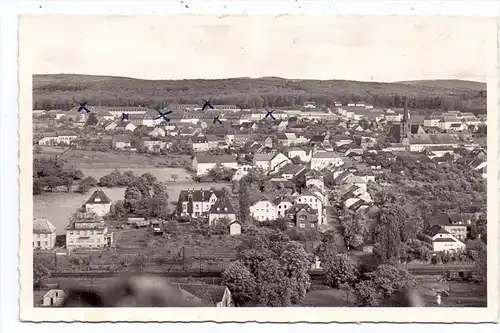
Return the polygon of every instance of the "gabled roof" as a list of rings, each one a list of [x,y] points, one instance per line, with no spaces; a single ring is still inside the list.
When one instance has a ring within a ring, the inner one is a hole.
[[[191,195],[192,201],[195,202],[203,202],[208,201],[213,194],[217,197],[217,201],[223,198],[224,194],[223,190],[212,189],[208,190],[201,189],[199,190],[194,190],[188,189],[190,190],[182,190],[180,191],[178,201],[179,203],[188,201],[189,200],[189,196]]]
[[[486,161],[483,160],[478,158],[469,163],[469,165],[473,167],[474,168],[476,168]]]
[[[295,176],[298,173],[303,169],[305,168],[305,167],[301,165],[291,164],[293,163],[289,163],[287,164],[281,168],[281,174],[291,174]]]
[[[295,204],[290,208],[285,211],[285,214],[296,214],[302,210],[304,210],[309,213],[312,214],[317,214],[317,211],[309,206],[308,204],[298,203],[299,204]]]
[[[209,213],[214,214],[235,214],[235,213],[234,209],[229,200],[225,197],[223,197],[215,202],[215,203],[211,208],[209,212]]]
[[[46,219],[40,218],[38,219],[34,219],[33,222],[33,233],[38,234],[49,234],[53,233],[56,229],[57,228]]]
[[[449,234],[449,232],[447,231],[439,225],[434,225],[427,229],[425,233],[430,236],[433,237],[438,234]]]
[[[282,197],[277,197],[271,201],[275,204],[276,205],[277,205],[283,202],[286,202],[293,203],[293,198],[281,196]]]
[[[111,203],[111,199],[101,190],[96,190],[91,196],[85,203],[86,204],[106,204]]]
[[[349,205],[349,209],[353,210],[357,210],[363,206],[368,204],[364,201],[365,200],[360,199],[354,203],[350,206]]]

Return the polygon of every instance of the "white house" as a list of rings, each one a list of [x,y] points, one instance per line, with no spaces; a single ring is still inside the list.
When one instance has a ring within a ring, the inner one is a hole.
[[[236,215],[233,207],[228,199],[224,197],[225,198],[219,198],[215,203],[210,209],[208,215],[209,213],[209,225],[217,224],[217,221],[221,219],[227,219],[231,223],[236,220]]]
[[[56,241],[56,227],[50,223],[47,219],[38,219],[33,219],[33,249],[43,249],[45,250],[54,248]]]
[[[254,163],[255,167],[260,167],[266,172],[277,172],[283,166],[291,161],[283,154],[278,152],[273,154],[256,154],[254,157]]]
[[[112,201],[101,189],[95,191],[85,203],[85,210],[93,212],[100,216],[104,216],[109,213]]]
[[[78,136],[76,133],[69,131],[62,131],[60,132],[52,133],[48,133],[44,135],[42,139],[37,143],[40,145],[57,145],[61,143],[67,144],[68,145],[78,138]]]
[[[212,189],[208,190],[201,189],[199,190],[190,189],[186,190],[182,190],[179,194],[177,209],[177,216],[183,216],[200,217],[208,215],[213,205],[215,205],[218,200],[224,198],[224,192],[221,190]],[[215,211],[213,216],[212,221],[218,218],[217,213],[221,214],[224,213]]]
[[[311,170],[321,170],[328,166],[340,166],[344,164],[344,161],[341,154],[336,152],[320,151],[314,153],[311,159]]]
[[[271,201],[266,199],[261,199],[253,204],[250,208],[250,213],[253,218],[259,221],[271,220],[275,220],[277,217],[277,208],[275,204]]]
[[[307,151],[303,149],[299,148],[290,148],[288,151],[288,158],[291,159],[296,158],[294,157],[299,157],[301,161],[306,163],[311,161],[312,154],[312,150],[308,149]]]
[[[277,218],[284,217],[287,210],[293,206],[294,202],[293,198],[283,198],[279,197],[272,201],[275,205],[277,214]]]
[[[311,186],[313,185],[317,187],[322,191],[324,191],[325,187],[324,182],[324,178],[322,174],[314,170],[312,170],[305,175],[306,183],[305,182],[306,187]]]
[[[454,236],[439,225],[435,225],[430,228],[423,234],[421,238],[432,246],[433,251],[438,252],[447,252],[462,251],[466,249],[466,245]]]
[[[78,212],[70,219],[70,223],[66,228],[66,246],[68,250],[72,250],[81,248],[97,250],[112,245],[113,239],[113,233],[108,231],[108,227],[103,218],[93,212],[89,211],[90,212]]]
[[[318,223],[320,224],[324,223],[323,218],[323,205],[320,198],[316,195],[312,193],[309,193],[309,191],[306,191],[302,193],[295,196],[294,201],[295,204],[307,204],[312,208],[318,212]]]
[[[238,169],[238,163],[235,156],[231,155],[196,155],[192,162],[192,166],[196,171],[198,176],[205,175],[209,170],[214,168],[220,163],[224,167],[234,169]]]

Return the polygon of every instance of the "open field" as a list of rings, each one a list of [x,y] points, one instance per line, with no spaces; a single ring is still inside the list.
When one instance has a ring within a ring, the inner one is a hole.
[[[221,235],[206,236],[195,232],[195,228],[187,222],[186,224],[179,224],[178,232],[169,237],[163,236],[154,236],[150,229],[141,229],[119,230],[115,231],[115,239],[116,249],[101,252],[89,253],[82,253],[74,252],[69,255],[55,255],[51,253],[40,253],[36,255],[44,259],[49,263],[51,271],[68,272],[102,271],[121,272],[134,272],[195,271],[219,271],[223,270],[234,261],[236,254],[236,247],[239,243],[239,236]]]
[[[473,85],[469,82],[462,84],[457,79],[445,84],[445,80],[432,84],[420,84],[347,81],[348,80],[295,80],[276,77],[253,78],[236,78],[213,80],[146,80],[130,78],[71,74],[33,75],[34,109],[59,109],[68,110],[76,105],[74,101],[85,99],[89,105],[98,105],[121,106],[125,105],[142,106],[154,105],[160,107],[173,103],[199,104],[202,98],[213,97],[214,104],[234,104],[249,108],[267,106],[279,107],[301,105],[307,100],[313,100],[321,104],[331,104],[338,100],[347,100],[355,96],[357,100],[362,100],[380,107],[399,107],[403,105],[394,105],[394,94],[416,97],[416,105],[410,105],[411,108],[427,108],[440,109],[443,105],[441,101],[431,101],[432,97],[444,97],[451,108],[456,108],[454,103],[458,102],[471,111],[486,110],[484,96],[480,96],[480,92],[484,90],[484,84]]]
[[[54,157],[61,154],[67,150],[63,158],[69,164],[81,169],[111,169],[156,168],[165,168],[170,165],[175,161],[179,163],[180,168],[174,168],[179,176],[179,181],[184,179],[190,175],[181,167],[184,165],[191,165],[191,158],[187,155],[179,155],[157,156],[140,154],[132,152],[106,151],[107,152],[83,150],[69,150],[59,147],[42,147],[42,154],[34,155],[33,158],[46,157]]]

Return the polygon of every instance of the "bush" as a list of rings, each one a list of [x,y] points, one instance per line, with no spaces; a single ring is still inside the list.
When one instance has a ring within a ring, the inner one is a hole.
[[[210,227],[209,231],[214,235],[228,235],[230,232],[229,221],[226,219],[219,219],[214,221],[214,224]]]

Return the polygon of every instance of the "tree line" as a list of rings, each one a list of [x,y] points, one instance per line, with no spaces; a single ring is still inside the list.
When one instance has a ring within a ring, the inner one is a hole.
[[[343,103],[364,101],[380,108],[396,108],[403,107],[403,96],[408,96],[408,106],[413,109],[447,110],[452,109],[482,113],[486,112],[486,89],[448,88],[412,85],[331,80],[322,81],[316,80],[287,80],[278,78],[206,80],[153,81],[122,78],[96,78],[91,76],[65,75],[60,76],[56,75],[53,80],[39,80],[35,75],[33,105],[34,109],[59,109],[68,110],[78,105],[75,101],[86,101],[88,105],[107,106],[146,106],[163,108],[171,104],[200,104],[204,98],[211,98],[214,105],[221,104],[230,104],[245,108],[280,107],[290,107],[303,106],[305,101],[313,101],[322,106],[333,106],[335,102]]]

